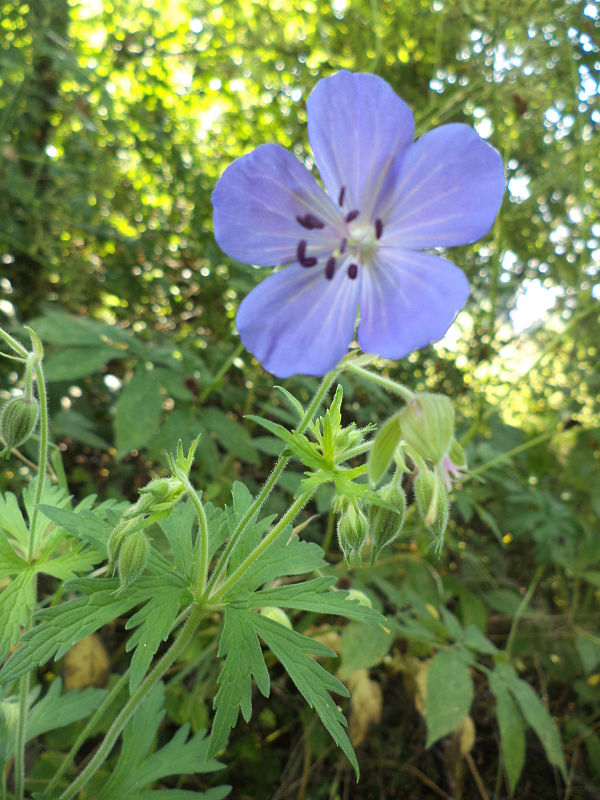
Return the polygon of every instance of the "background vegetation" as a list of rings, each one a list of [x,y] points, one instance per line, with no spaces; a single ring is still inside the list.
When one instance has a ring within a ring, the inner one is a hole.
[[[129,496],[164,468],[163,452],[203,431],[195,478],[211,501],[226,502],[233,479],[242,478],[253,491],[267,474],[278,444],[241,418],[251,412],[291,423],[289,412],[273,397],[271,377],[240,347],[233,323],[238,302],[264,274],[224,257],[212,238],[210,193],[218,176],[233,159],[264,141],[277,141],[312,165],[306,135],[305,100],[318,79],[342,68],[379,73],[414,108],[418,134],[444,122],[467,121],[501,151],[509,187],[498,222],[487,239],[449,255],[468,274],[473,294],[444,341],[388,368],[390,375],[414,388],[445,392],[456,402],[472,474],[457,496],[446,552],[438,561],[416,523],[377,569],[356,569],[343,581],[369,592],[394,620],[392,641],[367,643],[357,625],[321,631],[342,653],[342,674],[361,681],[352,710],[363,778],[359,786],[310,714],[302,710],[282,675],[269,702],[258,698],[254,722],[237,728],[224,758],[236,798],[510,797],[493,710],[498,702],[478,672],[469,730],[426,749],[418,680],[436,650],[472,624],[507,654],[559,724],[567,766],[566,780],[545,760],[539,738],[527,733],[527,759],[516,797],[597,798],[600,769],[600,640],[597,605],[600,588],[600,432],[599,428],[600,256],[598,105],[600,6],[595,2],[467,0],[231,0],[222,3],[199,0],[30,0],[0,0],[0,322],[18,333],[21,323],[33,324],[47,346],[53,440],[60,447],[71,490],[78,497],[94,490],[103,499]],[[194,731],[207,725],[219,665],[211,658],[189,676],[166,685],[168,719],[160,734],[189,721]],[[395,399],[344,377],[345,415],[363,424],[391,415]],[[305,535],[329,546],[330,560],[338,560],[328,493],[321,492]],[[34,774],[43,781],[77,732],[73,725],[43,742]],[[118,675],[124,662],[124,626],[103,633],[110,656],[105,674]],[[22,487],[30,478],[26,449],[21,464],[13,459],[0,468],[0,489]],[[20,376],[0,360],[0,398],[8,397]],[[285,384],[304,400],[314,388],[313,380],[297,378]],[[301,474],[289,471],[283,487],[293,493]],[[303,630],[321,623],[305,615],[294,621]],[[282,492],[270,500],[275,511],[286,500]]]

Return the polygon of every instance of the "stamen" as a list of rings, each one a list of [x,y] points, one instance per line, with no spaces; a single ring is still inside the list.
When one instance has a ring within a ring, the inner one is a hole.
[[[330,257],[326,263],[325,274],[326,279],[331,280],[333,279],[334,275],[335,268],[336,262],[334,257]]]
[[[296,219],[300,225],[309,230],[316,229],[322,229],[325,227],[325,223],[323,222],[315,216],[309,213],[308,213],[303,216],[305,217],[296,216]]]
[[[345,251],[347,243],[347,239],[345,238],[343,238],[340,245],[340,249],[339,250],[340,254],[343,254]]]
[[[356,279],[358,272],[358,268],[357,264],[353,263],[351,263],[348,268],[348,274],[349,278],[353,280]]]
[[[316,265],[318,260],[316,257],[306,257],[300,262],[303,267],[311,267]]]
[[[349,223],[358,217],[360,213],[360,211],[355,209],[355,210],[350,211],[345,218],[346,223]]]
[[[338,200],[338,204],[341,208],[343,206],[345,195],[345,186],[342,186],[339,195]]]
[[[379,218],[378,217],[375,221],[375,231],[376,239],[380,239],[383,231],[383,224],[381,219]]]
[[[302,264],[306,256],[306,252],[307,240],[300,240],[297,246],[297,260]]]

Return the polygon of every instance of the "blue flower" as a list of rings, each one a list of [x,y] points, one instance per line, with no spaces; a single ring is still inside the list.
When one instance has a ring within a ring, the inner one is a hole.
[[[413,142],[414,123],[411,111],[384,80],[374,75],[342,71],[319,82],[307,100],[308,137],[326,192],[295,157],[277,144],[264,144],[232,163],[219,179],[212,196],[216,241],[227,254],[241,261],[261,266],[291,265],[262,281],[242,302],[235,321],[243,343],[268,370],[281,378],[296,374],[323,375],[342,359],[353,338],[359,309],[358,342],[364,351],[395,360],[442,337],[467,299],[470,290],[464,273],[449,261],[422,250],[473,243],[491,229],[506,187],[500,154],[465,124],[442,125]]]

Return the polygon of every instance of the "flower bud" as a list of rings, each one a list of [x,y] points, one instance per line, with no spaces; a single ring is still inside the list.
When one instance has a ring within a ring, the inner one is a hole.
[[[39,406],[35,399],[28,400],[22,397],[10,399],[0,411],[0,434],[7,445],[2,455],[21,445],[32,435],[37,425]]]
[[[290,630],[292,630],[292,625],[288,616],[281,608],[269,606],[270,607],[264,607],[260,609],[260,614],[265,617],[284,626]]]
[[[342,552],[347,563],[350,564],[354,561],[361,563],[361,552],[366,540],[368,532],[368,526],[366,517],[358,505],[354,500],[347,504],[345,509],[339,518],[337,532],[339,545]]]
[[[346,601],[352,602],[356,601],[361,605],[365,607],[372,608],[372,602],[368,595],[362,591],[354,589],[347,590]]]
[[[445,395],[426,393],[417,395],[398,415],[403,438],[409,446],[415,450],[418,455],[437,464],[448,452],[452,442],[454,430],[454,410],[450,399]]]
[[[183,492],[184,488],[180,481],[172,478],[158,478],[151,481],[145,486],[139,489],[139,498],[135,504],[124,514],[124,518],[132,518],[138,516],[152,514],[170,510],[180,497]]]
[[[438,552],[443,544],[443,540],[449,517],[449,500],[447,491],[439,475],[428,470],[421,470],[416,477],[414,484],[414,494],[420,514],[427,526],[431,528],[436,535],[437,541],[437,548]]]
[[[107,544],[107,553],[109,561],[107,569],[108,576],[114,575],[121,548],[129,533],[136,523],[136,520],[126,520],[122,519],[116,525],[110,535]]]
[[[150,545],[143,531],[139,530],[125,539],[120,548],[118,559],[118,572],[121,585],[120,589],[123,589],[132,583],[141,575],[145,568],[148,560]]]
[[[380,553],[383,548],[398,538],[403,527],[406,509],[406,497],[402,487],[393,482],[380,489],[378,493],[381,499],[394,506],[396,511],[373,504],[369,508],[369,529],[372,547],[371,554],[371,561],[374,565]]]

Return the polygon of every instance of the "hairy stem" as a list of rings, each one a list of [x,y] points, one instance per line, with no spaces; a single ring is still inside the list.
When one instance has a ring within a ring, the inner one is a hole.
[[[207,521],[205,511],[199,495],[191,483],[188,477],[180,474],[180,478],[185,487],[187,495],[189,496],[195,508],[198,520],[198,531],[194,548],[194,560],[192,576],[192,582],[195,594],[197,596],[203,593],[206,585],[209,557],[209,537]]]
[[[232,588],[248,569],[253,565],[275,540],[281,532],[295,517],[312,496],[313,491],[303,493],[298,497],[279,521],[261,541],[258,545],[246,558],[213,595],[210,596],[210,604],[214,605]]]
[[[238,540],[251,519],[262,506],[284,470],[289,460],[289,456],[280,456],[267,480],[249,508],[244,515],[233,532],[227,545],[208,582],[207,593],[212,590],[226,568],[230,556]],[[334,380],[340,368],[337,368],[325,375],[312,400],[295,431],[302,434],[318,409],[324,397]]]
[[[128,680],[129,676],[129,667],[119,679],[108,693],[101,704],[90,718],[76,739],[67,755],[54,775],[44,792],[47,796],[52,797],[62,777],[73,763],[78,752],[94,728],[101,719],[117,697]]]
[[[34,367],[38,389],[40,408],[40,433],[37,482],[28,540],[27,559],[31,563],[35,545],[36,527],[39,514],[38,506],[41,501],[47,468],[48,446],[48,417],[47,396],[44,376],[41,363],[36,363]]]
[[[108,757],[122,731],[132,716],[153,688],[161,679],[172,664],[188,646],[192,639],[204,614],[204,607],[195,604],[192,608],[190,615],[170,647],[147,675],[138,688],[131,696],[111,725],[98,749],[85,768],[68,788],[60,795],[58,800],[72,800],[88,782]]]
[[[29,355],[29,351],[24,347],[15,339],[9,334],[0,327],[0,337],[23,359],[27,359]]]
[[[15,800],[23,800],[24,795],[25,773],[25,754],[26,732],[26,725],[28,709],[28,697],[30,685],[30,673],[23,675],[19,682],[19,713],[17,722],[14,768],[15,774],[14,778],[15,788]]]
[[[391,379],[384,376],[378,375],[351,362],[345,365],[344,369],[351,372],[364,379],[388,389],[389,391],[402,397],[405,401],[409,402],[415,397],[415,393],[401,384]]]

